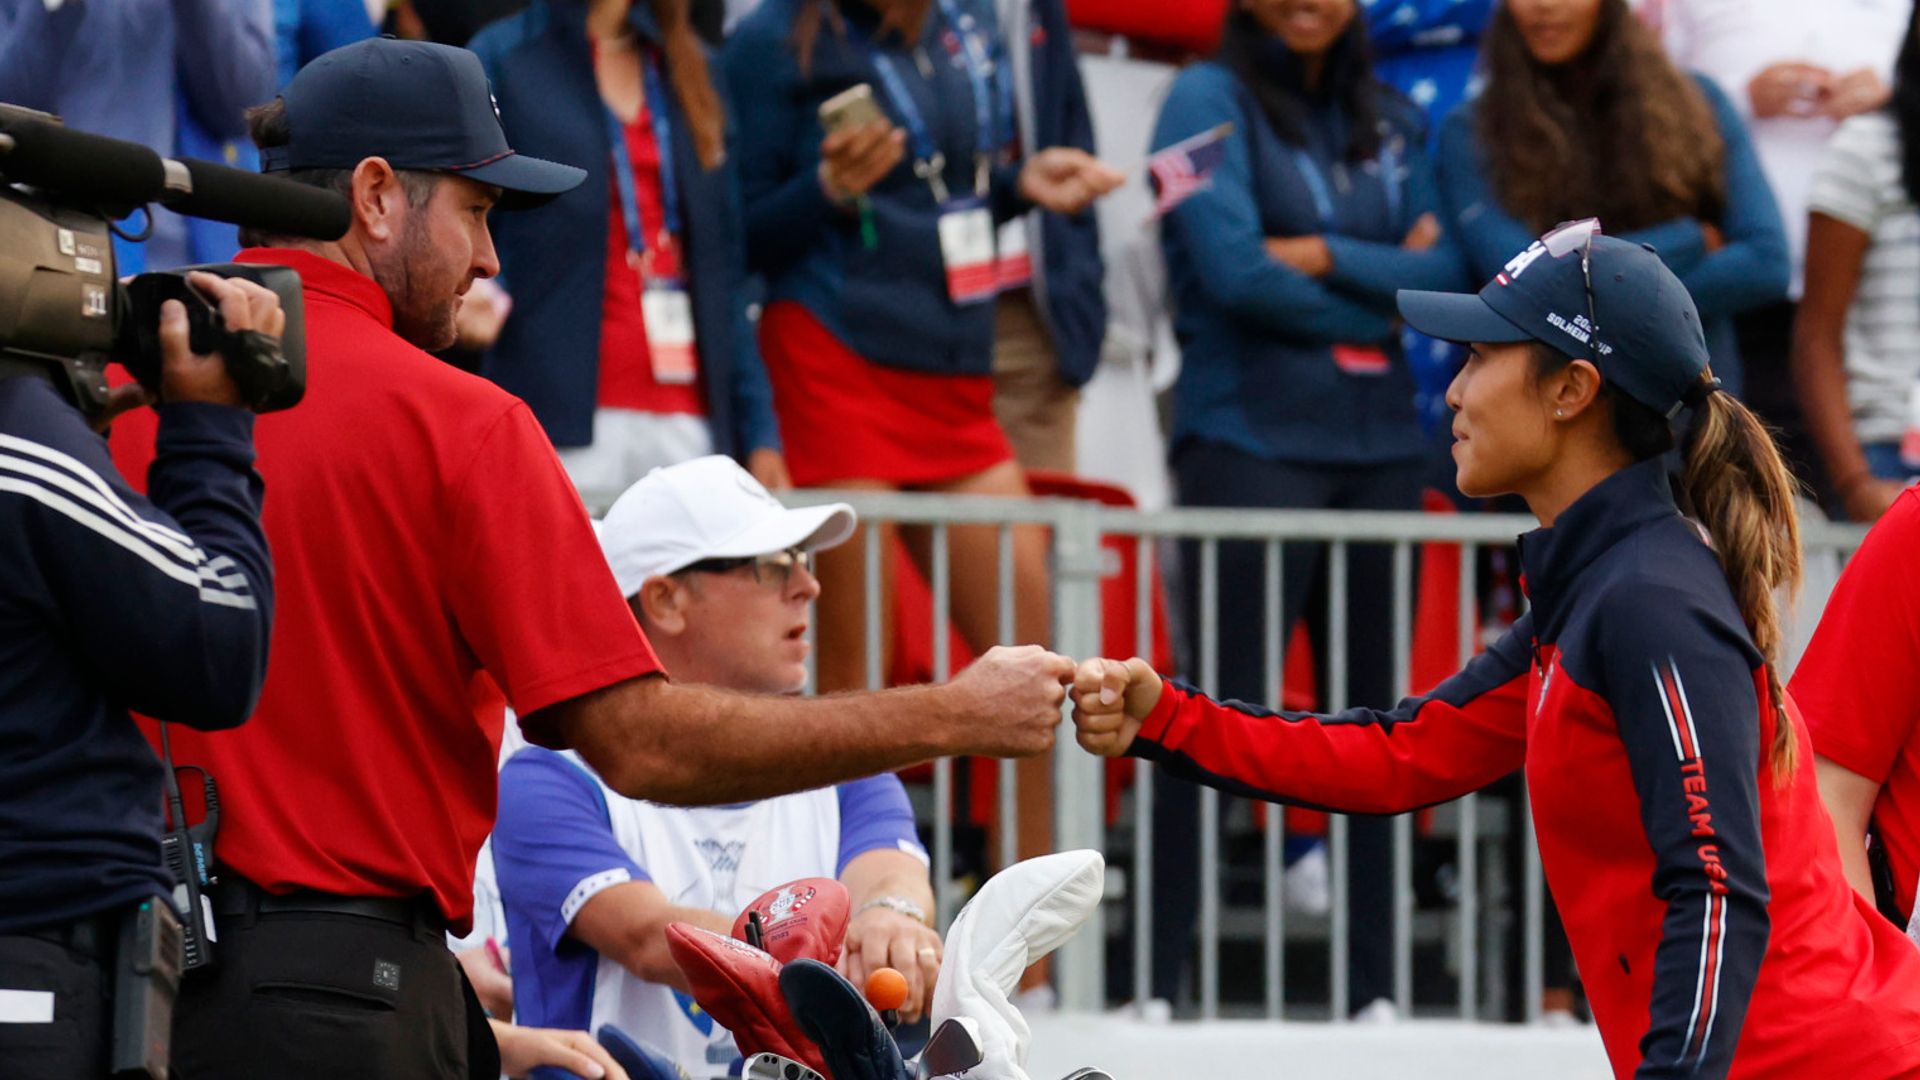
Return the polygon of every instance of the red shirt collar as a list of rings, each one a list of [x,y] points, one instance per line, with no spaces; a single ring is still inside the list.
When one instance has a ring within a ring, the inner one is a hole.
[[[361,310],[390,331],[393,323],[390,301],[382,288],[370,278],[349,267],[305,250],[267,247],[243,249],[235,258],[235,262],[287,266],[300,273],[306,295],[320,294]]]

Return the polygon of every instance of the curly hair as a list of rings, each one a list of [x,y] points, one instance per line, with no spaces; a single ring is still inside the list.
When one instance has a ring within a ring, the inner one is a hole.
[[[1643,228],[1682,216],[1717,221],[1725,203],[1724,143],[1703,90],[1667,58],[1655,35],[1632,14],[1626,0],[1603,0],[1593,40],[1580,56],[1562,65],[1544,65],[1533,58],[1507,5],[1499,6],[1486,34],[1483,55],[1487,83],[1476,104],[1477,139],[1501,206],[1537,232],[1561,221],[1597,215],[1615,233]]]

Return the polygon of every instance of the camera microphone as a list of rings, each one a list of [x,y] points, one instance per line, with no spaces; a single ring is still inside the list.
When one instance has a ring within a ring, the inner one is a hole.
[[[268,177],[196,159],[171,160],[137,144],[68,129],[45,115],[11,106],[0,106],[0,173],[6,180],[58,192],[67,200],[97,204],[121,213],[156,200],[183,214],[225,222],[279,234],[334,241],[346,233],[352,219],[346,201],[336,193],[276,177]]]
[[[0,173],[10,180],[57,192],[72,200],[107,204],[126,211],[157,198],[167,185],[167,171],[160,156],[145,146],[101,136],[75,131],[25,109],[0,106]]]
[[[178,160],[190,179],[190,191],[175,197],[162,196],[160,200],[178,213],[221,221],[272,233],[335,241],[346,233],[352,220],[348,202],[335,192],[277,177],[270,177],[195,159],[185,158]]]

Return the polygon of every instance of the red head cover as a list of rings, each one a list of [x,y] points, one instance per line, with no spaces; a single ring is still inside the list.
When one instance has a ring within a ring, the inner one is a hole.
[[[800,958],[816,959],[832,967],[840,957],[849,919],[850,897],[843,884],[829,878],[803,878],[768,891],[748,905],[736,920],[732,932],[736,940],[747,941],[748,914],[759,912],[762,935],[761,947],[784,964]]]
[[[701,1007],[732,1033],[741,1052],[749,1056],[764,1052],[786,1056],[826,1076],[826,1066],[819,1050],[793,1018],[778,981],[782,963],[768,953],[731,938],[684,923],[671,923],[665,930],[670,953],[687,978],[692,995]]]

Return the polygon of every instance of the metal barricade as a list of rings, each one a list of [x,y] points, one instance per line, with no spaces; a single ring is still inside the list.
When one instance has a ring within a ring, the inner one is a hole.
[[[950,528],[964,524],[997,529],[999,639],[1014,639],[1013,530],[1037,525],[1049,533],[1054,650],[1079,659],[1102,654],[1102,587],[1118,570],[1109,556],[1109,538],[1132,546],[1133,653],[1154,654],[1154,568],[1175,542],[1197,546],[1196,621],[1188,674],[1204,692],[1219,685],[1220,545],[1233,542],[1262,545],[1264,705],[1277,709],[1283,700],[1286,638],[1281,622],[1285,543],[1327,544],[1327,685],[1320,689],[1323,708],[1393,703],[1347,701],[1347,564],[1355,545],[1385,545],[1392,551],[1392,663],[1397,697],[1408,694],[1414,634],[1415,553],[1425,544],[1458,546],[1458,663],[1465,664],[1494,630],[1479,620],[1481,552],[1508,546],[1535,521],[1518,515],[1184,509],[1147,513],[1072,500],[807,491],[788,498],[795,505],[848,501],[866,522],[928,528],[934,678],[945,679],[953,667],[947,631],[952,604]],[[1455,993],[1445,1005],[1423,1004],[1417,1013],[1486,1021],[1514,1011],[1529,1021],[1539,1019],[1546,964],[1544,884],[1523,791],[1516,823],[1486,809],[1483,795],[1469,794],[1436,810],[1436,834],[1453,833],[1451,910],[1421,912],[1415,903],[1413,816],[1395,817],[1392,832],[1392,1001],[1402,1015],[1416,1015],[1416,945],[1438,946]],[[1234,926],[1258,925],[1258,999],[1223,1002],[1223,797],[1208,787],[1201,790],[1196,853],[1200,874],[1193,1012],[1204,1020],[1226,1015],[1345,1019],[1351,936],[1373,929],[1348,924],[1347,818],[1330,818],[1331,895],[1325,920],[1292,920],[1286,901],[1284,815],[1270,812],[1259,846],[1260,899]],[[1057,955],[1054,970],[1063,1008],[1087,1012],[1153,997],[1154,800],[1151,765],[1139,761],[1124,820],[1132,825],[1131,845],[1117,850],[1107,844],[1103,760],[1082,752],[1064,726],[1053,761],[1055,849],[1096,848],[1129,867],[1124,876],[1110,869],[1107,914],[1117,916],[1112,934],[1099,916]],[[943,930],[963,900],[954,883],[954,762],[935,762],[929,807],[936,893]],[[872,688],[883,684],[882,533],[864,530],[866,681]],[[1302,1013],[1286,1002],[1289,962],[1303,942],[1318,948],[1323,937],[1327,958],[1326,996]],[[1861,542],[1862,528],[1811,521],[1802,527],[1807,552],[1837,566]],[[1011,761],[997,766],[998,866],[1014,859],[1017,780]],[[1521,881],[1510,881],[1501,860],[1485,858],[1483,847],[1500,848],[1512,829],[1519,834]],[[1133,967],[1130,985],[1107,992],[1108,944]],[[1519,985],[1504,977],[1504,942],[1517,925],[1521,945]],[[1802,626],[1819,617],[1820,602],[1792,612]]]

